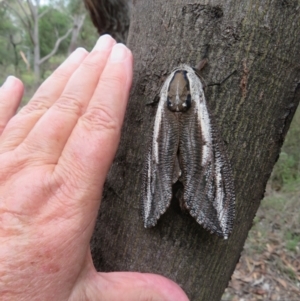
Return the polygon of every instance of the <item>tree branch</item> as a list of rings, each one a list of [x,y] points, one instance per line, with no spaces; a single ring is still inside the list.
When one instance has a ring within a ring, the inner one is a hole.
[[[51,8],[49,8],[43,11],[43,12],[38,15],[39,20],[41,18],[51,10]]]
[[[39,65],[41,65],[42,64],[50,58],[56,53],[61,42],[67,38],[72,31],[72,28],[70,28],[66,33],[66,34],[61,37],[57,40],[53,49],[50,53],[41,59],[40,58]]]
[[[19,19],[20,19],[24,26],[28,27],[28,24],[26,24],[25,20],[24,20],[18,11],[6,1],[5,0],[4,5],[5,5],[12,11],[16,14]]]
[[[29,18],[30,17],[24,7],[22,2],[19,0],[17,0],[17,2],[25,16]]]
[[[75,15],[75,17],[73,19],[73,26],[72,35],[70,43],[68,52],[69,54],[75,50],[76,45],[78,37],[79,34],[84,23],[85,17],[86,17],[86,13],[84,13],[80,15]]]
[[[86,17],[86,14],[81,14],[83,15],[80,15],[78,19],[79,19],[79,23],[78,21],[79,25],[78,25],[80,29],[82,27]]]
[[[36,13],[35,15],[34,6],[31,0],[27,0],[28,6],[31,13],[32,18],[34,19],[38,16],[37,15]],[[39,2],[37,2],[37,12],[39,7]],[[19,3],[20,0],[18,0]]]

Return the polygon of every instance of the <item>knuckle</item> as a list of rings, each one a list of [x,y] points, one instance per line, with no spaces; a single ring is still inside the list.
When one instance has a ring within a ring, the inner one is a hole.
[[[89,130],[105,130],[118,131],[120,127],[119,123],[113,111],[106,106],[99,106],[91,108],[90,108],[82,117],[81,121],[87,126]]]
[[[73,95],[67,94],[65,92],[65,94],[61,96],[58,100],[53,106],[57,109],[61,111],[70,112],[74,113],[79,116],[83,110],[84,108],[84,104]]]
[[[107,76],[102,76],[101,79],[101,83],[105,89],[114,91],[115,90],[120,87],[123,86],[124,80],[124,76],[121,75],[123,75],[122,72],[120,72],[113,75]]]
[[[59,191],[60,197],[66,201],[67,199],[72,200],[74,199],[74,191],[77,195],[81,191],[84,193],[89,184],[81,180],[86,178],[85,167],[78,164],[78,161],[75,162],[70,158],[64,166],[60,169],[59,173],[53,174],[51,178],[52,187],[54,187],[55,191]],[[70,169],[66,166],[72,166],[72,171],[70,174]]]
[[[33,112],[37,113],[39,112],[43,113],[48,110],[49,106],[45,103],[47,103],[47,98],[45,97],[42,97],[34,99],[31,101],[20,110],[19,114],[23,115],[32,113]]]
[[[70,77],[69,70],[68,70],[64,68],[58,68],[53,74],[53,78],[55,81],[56,82],[64,81]]]
[[[103,60],[99,59],[99,52],[95,51],[92,51],[88,56],[82,63],[82,67],[85,69],[91,70],[94,71],[98,71],[101,69],[101,65],[105,64],[104,63]]]

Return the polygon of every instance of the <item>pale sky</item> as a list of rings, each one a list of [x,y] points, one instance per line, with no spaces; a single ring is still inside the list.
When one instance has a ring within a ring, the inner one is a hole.
[[[43,5],[47,4],[52,1],[50,0],[40,0],[40,4]]]

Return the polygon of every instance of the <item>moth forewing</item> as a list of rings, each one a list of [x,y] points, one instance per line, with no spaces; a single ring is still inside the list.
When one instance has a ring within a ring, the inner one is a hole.
[[[169,83],[172,78],[169,76],[162,87],[157,112],[155,118],[152,140],[150,149],[148,153],[144,176],[144,180],[141,203],[142,213],[144,220],[144,225],[146,228],[154,226],[161,215],[165,212],[169,205],[172,197],[172,189],[174,168],[173,164],[178,148],[179,134],[178,127],[175,116],[170,111],[165,109],[167,103],[163,101],[167,96]]]
[[[232,173],[223,142],[207,106],[202,84],[199,78],[193,69],[186,65],[181,65],[173,70],[164,83],[160,93],[160,99],[155,119],[151,146],[148,154],[144,177],[142,197],[141,201],[145,228],[154,226],[159,218],[166,210],[170,203],[172,196],[172,184],[178,180],[182,183],[184,188],[183,197],[186,207],[197,222],[210,231],[226,239],[232,230],[234,214],[234,205],[235,199]]]

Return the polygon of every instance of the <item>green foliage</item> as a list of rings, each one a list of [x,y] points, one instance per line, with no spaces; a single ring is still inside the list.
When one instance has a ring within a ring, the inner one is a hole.
[[[33,92],[34,85],[33,70],[33,45],[29,33],[19,17],[20,14],[25,22],[29,22],[29,17],[25,15],[30,13],[26,1],[22,2],[26,10],[22,10],[15,0],[7,0],[10,5],[9,9],[5,4],[6,1],[0,2],[0,82],[4,82],[8,75],[14,75],[22,79],[25,85],[25,96],[26,102],[30,98]],[[63,36],[69,29],[73,27],[73,17],[78,14],[87,14],[82,1],[80,0],[53,0],[47,2],[47,5],[41,6],[38,13],[42,14],[45,13],[39,20],[39,31],[41,58],[50,53],[54,47],[57,38]],[[48,77],[68,55],[71,37],[71,35],[61,43],[57,53],[49,60],[44,63],[41,67],[41,72],[42,78]],[[81,31],[78,37],[77,45],[90,50],[93,46],[98,36],[97,32],[89,18],[90,17],[86,17]],[[30,63],[29,69],[26,63],[26,59]]]
[[[300,184],[300,153],[299,149],[300,145],[300,108],[296,112],[288,133],[285,140],[279,159],[274,168],[271,178],[271,183],[272,187],[276,190],[280,190],[282,188],[289,190],[293,190],[293,186]]]
[[[297,247],[299,244],[299,240],[295,239],[291,239],[293,240],[288,240],[286,243],[286,247],[288,250],[296,252],[297,248]]]
[[[22,75],[22,80],[25,86],[26,87],[30,87],[34,86],[35,80],[33,72],[24,72]]]
[[[15,33],[18,29],[12,21],[12,20],[7,9],[3,6],[0,6],[0,35],[2,36],[6,36],[6,37],[11,33]]]
[[[51,57],[46,65],[47,65],[47,67],[44,71],[43,74],[43,78],[47,78],[48,77],[52,74],[53,70],[55,70],[65,59],[66,58],[65,55],[56,55],[52,57]]]
[[[273,208],[271,209],[276,211],[274,212],[280,212],[285,209],[284,208],[286,204],[286,196],[276,195],[275,196],[271,196],[267,197],[263,200],[261,205],[263,209],[269,210],[267,209]]]
[[[0,5],[0,63],[4,68],[9,67],[12,63],[17,68],[19,62],[19,58],[17,56],[18,49],[18,45],[21,41],[21,31],[18,26],[15,25],[12,20],[8,10],[4,7]]]
[[[84,2],[81,0],[70,0],[68,4],[68,8],[71,13],[75,15],[76,14],[85,12]]]
[[[96,29],[92,23],[93,22],[89,19],[91,18],[86,18],[79,37],[78,41],[78,45],[85,48],[89,51],[92,49],[95,43],[98,38],[98,34]]]
[[[54,46],[57,39],[65,34],[72,26],[72,20],[69,15],[56,9],[52,7],[43,6],[40,10],[40,13],[42,13],[46,10],[49,10],[43,17],[39,19],[39,29],[40,43],[41,57],[45,56],[51,52]],[[70,37],[66,38],[60,45],[59,49],[57,53],[59,54],[67,52],[70,41]]]
[[[11,45],[7,43],[7,38],[2,36],[0,36],[0,65],[5,66],[7,66],[11,64],[12,63],[14,58],[12,49]]]
[[[286,244],[286,248],[291,251],[297,252],[300,246],[300,234],[296,233],[291,230],[290,230],[286,232],[285,236]]]
[[[276,167],[279,173],[283,183],[285,184],[293,180],[297,177],[297,173],[296,164],[297,162],[294,155],[292,154],[287,154],[286,152],[282,151]]]

